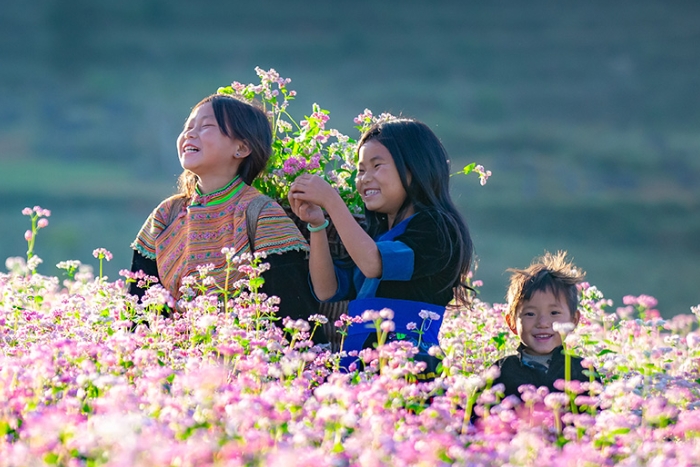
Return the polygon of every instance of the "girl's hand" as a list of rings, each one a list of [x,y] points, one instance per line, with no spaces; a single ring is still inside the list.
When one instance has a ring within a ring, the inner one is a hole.
[[[320,206],[307,201],[304,201],[294,196],[295,191],[299,188],[292,184],[288,197],[292,211],[303,221],[315,225],[319,225],[323,223],[325,219],[323,211]]]
[[[289,195],[291,205],[292,199],[311,203],[325,209],[329,201],[340,196],[336,190],[326,181],[317,175],[303,174],[296,179],[291,185]]]
[[[317,226],[323,224],[325,220],[325,217],[322,209],[317,205],[305,201],[295,200],[291,198],[291,191],[290,193],[289,199],[292,210],[301,220],[310,224],[313,226]]]

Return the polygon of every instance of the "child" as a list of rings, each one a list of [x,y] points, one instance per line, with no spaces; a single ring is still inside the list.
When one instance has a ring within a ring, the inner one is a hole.
[[[163,201],[147,219],[132,245],[134,251],[132,271],[142,270],[147,274],[158,277],[163,285],[178,300],[183,294],[183,279],[197,273],[197,267],[209,264],[215,265],[210,274],[220,288],[226,283],[226,257],[221,251],[223,247],[233,248],[236,255],[251,251],[246,225],[256,220],[247,219],[246,209],[253,200],[261,200],[253,247],[256,252],[266,252],[270,269],[263,275],[265,282],[262,291],[280,297],[280,315],[304,319],[317,312],[318,304],[307,287],[308,268],[305,258],[309,246],[296,226],[277,203],[262,197],[250,184],[265,167],[272,151],[271,125],[262,109],[230,95],[214,94],[200,101],[192,110],[177,140],[178,155],[183,171],[179,179],[179,193]],[[236,270],[228,279],[230,286],[243,276]],[[130,293],[141,296],[144,292],[133,285]]]
[[[357,223],[334,188],[319,177],[306,174],[297,178],[290,188],[289,200],[293,210],[308,226],[310,233],[310,278],[316,297],[323,302],[350,299],[349,315],[357,316],[368,310],[393,309],[396,334],[417,335],[406,326],[412,322],[425,331],[420,340],[425,356],[429,347],[438,344],[438,333],[441,323],[422,318],[429,312],[436,313],[441,318],[448,303],[454,298],[458,306],[467,303],[467,289],[462,280],[469,270],[472,257],[472,244],[468,229],[449,196],[449,159],[443,145],[425,124],[411,119],[392,119],[374,125],[360,138],[358,154],[357,188],[365,204],[367,232]],[[325,228],[330,224],[324,217],[323,209],[331,219],[353,263],[349,265],[334,264],[330,253]],[[377,332],[357,323],[350,327],[343,350],[358,350],[372,345],[372,336]]]
[[[526,269],[508,269],[512,273],[507,294],[508,306],[506,322],[512,331],[519,336],[521,342],[517,355],[512,355],[499,360],[496,364],[500,369],[500,375],[493,384],[503,383],[505,387],[505,396],[513,395],[520,396],[518,389],[521,385],[530,384],[537,387],[546,386],[552,391],[556,391],[553,384],[556,380],[565,378],[565,358],[563,354],[562,337],[555,327],[565,326],[570,332],[577,325],[580,317],[578,309],[578,293],[576,285],[583,281],[585,273],[566,260],[566,252],[560,252],[554,255],[548,252],[543,256],[538,258]],[[583,369],[580,358],[571,357],[571,380],[589,381],[589,377],[583,374]]]

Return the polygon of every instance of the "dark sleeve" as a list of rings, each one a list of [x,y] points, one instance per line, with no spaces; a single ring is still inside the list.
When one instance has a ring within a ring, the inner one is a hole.
[[[454,232],[441,232],[435,218],[439,214],[431,212],[419,212],[410,221],[404,233],[396,237],[394,242],[377,242],[384,264],[383,279],[394,280],[411,280],[429,277],[446,272],[451,276],[457,259],[453,252],[453,246],[457,240]],[[393,277],[391,269],[396,269],[397,277]],[[383,252],[382,243],[387,243],[386,247]],[[406,276],[410,271],[410,277]],[[398,241],[401,245],[396,245]],[[402,248],[403,244],[407,248]],[[396,267],[392,268],[393,263]]]
[[[141,255],[138,251],[134,251],[131,268],[131,272],[143,271],[147,275],[159,278],[158,270],[156,261],[152,259],[149,259]],[[135,295],[140,299],[144,296],[145,289],[139,288],[136,282],[132,282],[129,286],[129,294]]]
[[[306,319],[310,316],[319,313],[319,304],[313,296],[308,280],[309,274],[306,253],[301,251],[292,251],[284,253],[268,255],[265,261],[270,264],[270,269],[263,274],[265,281],[262,290],[265,294],[278,296],[280,300],[278,315],[281,319],[287,316],[293,319]],[[321,326],[316,331],[314,337],[315,343],[327,342]]]

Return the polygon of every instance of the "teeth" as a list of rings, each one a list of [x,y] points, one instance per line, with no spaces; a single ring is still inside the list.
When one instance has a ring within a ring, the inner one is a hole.
[[[368,196],[373,195],[379,193],[379,190],[375,190],[371,189],[373,190],[365,190],[365,195]]]
[[[194,152],[198,151],[198,149],[194,147],[190,146],[184,148],[184,152]]]

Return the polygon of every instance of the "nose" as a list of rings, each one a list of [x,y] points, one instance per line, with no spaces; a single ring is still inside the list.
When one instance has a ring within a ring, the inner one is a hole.
[[[549,327],[550,323],[549,321],[549,317],[545,314],[546,315],[541,315],[537,316],[537,318],[536,323],[537,327]]]
[[[366,171],[362,174],[358,174],[356,177],[356,184],[361,183],[359,182],[365,183],[372,179],[369,171]]]
[[[182,133],[182,134],[185,139],[192,138],[194,137],[196,133],[194,127],[190,127],[192,128],[184,129]]]

